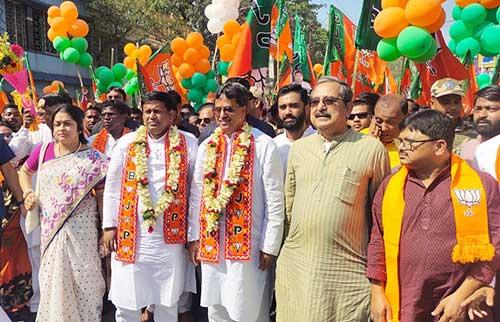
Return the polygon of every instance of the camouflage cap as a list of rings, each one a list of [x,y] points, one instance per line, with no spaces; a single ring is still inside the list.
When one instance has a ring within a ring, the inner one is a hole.
[[[251,95],[252,93],[253,98],[260,99],[262,99],[263,95],[263,92],[261,88],[255,86],[251,86],[250,89]]]
[[[460,82],[454,79],[450,78],[444,78],[439,80],[438,80],[432,85],[431,90],[431,97],[439,97],[447,95],[453,95],[451,94],[462,96],[466,96],[461,86]]]

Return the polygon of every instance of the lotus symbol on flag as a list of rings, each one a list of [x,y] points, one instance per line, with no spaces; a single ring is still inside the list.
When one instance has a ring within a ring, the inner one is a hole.
[[[179,230],[178,228],[175,228],[171,230],[174,235],[178,234]]]
[[[460,204],[464,205],[464,206],[468,207],[467,211],[463,214],[466,216],[473,216],[474,214],[472,211],[471,207],[478,205],[480,203],[481,195],[480,189],[454,189],[454,193]]]
[[[205,245],[205,248],[208,253],[211,253],[213,249],[213,246],[209,245]]]
[[[240,251],[242,247],[242,243],[234,243],[234,246],[237,251]]]
[[[127,253],[130,251],[130,247],[126,246],[124,246],[123,249],[124,252]]]

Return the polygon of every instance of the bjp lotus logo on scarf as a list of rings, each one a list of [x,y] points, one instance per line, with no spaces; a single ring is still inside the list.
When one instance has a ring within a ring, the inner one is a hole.
[[[480,204],[481,196],[481,194],[480,189],[454,189],[454,192],[457,199],[460,204],[463,205],[467,207],[467,211],[463,212],[465,216],[473,216],[474,214],[471,209],[472,207]]]

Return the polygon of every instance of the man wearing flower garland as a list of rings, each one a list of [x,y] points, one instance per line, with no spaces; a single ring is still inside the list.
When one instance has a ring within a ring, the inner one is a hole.
[[[278,150],[271,138],[260,131],[248,125],[245,119],[249,96],[248,90],[240,84],[233,82],[221,86],[215,95],[215,118],[219,126],[210,137],[201,144],[198,154],[190,199],[189,230],[188,238],[190,258],[196,264],[200,259],[202,272],[201,305],[208,308],[209,321],[268,322],[269,318],[271,283],[268,271],[278,254],[282,239],[284,215],[283,170]]]
[[[104,253],[114,252],[111,265],[112,276],[109,298],[117,308],[116,322],[140,322],[141,308],[155,304],[155,321],[177,321],[178,308],[177,304],[183,291],[195,291],[194,270],[187,270],[187,255],[185,247],[187,232],[187,214],[190,177],[194,167],[197,150],[197,143],[195,139],[176,128],[174,124],[177,113],[175,105],[166,93],[153,91],[143,96],[142,105],[144,125],[135,132],[124,135],[117,144],[111,158],[104,194],[104,212],[103,225],[104,233],[101,243]]]

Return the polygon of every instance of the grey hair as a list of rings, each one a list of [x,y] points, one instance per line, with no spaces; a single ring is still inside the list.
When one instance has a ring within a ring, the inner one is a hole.
[[[346,103],[351,102],[353,97],[353,93],[349,85],[345,82],[335,77],[329,76],[322,76],[316,83],[313,89],[313,90],[319,85],[325,83],[335,83],[339,85],[340,85],[340,90],[339,94],[341,99]]]

